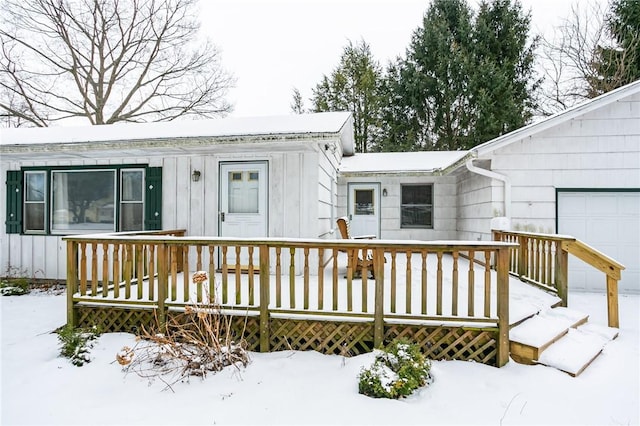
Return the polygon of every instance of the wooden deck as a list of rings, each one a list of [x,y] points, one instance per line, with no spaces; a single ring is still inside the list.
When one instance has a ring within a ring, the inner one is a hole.
[[[68,253],[68,321],[75,325],[98,325],[106,331],[131,331],[158,318],[162,321],[184,310],[186,306],[214,304],[220,312],[227,314],[253,350],[269,351],[286,349],[315,350],[332,353],[360,354],[400,336],[416,341],[430,358],[472,360],[498,366],[505,365],[509,356],[509,325],[560,300],[509,278],[509,251],[514,243],[386,241],[382,240],[348,241],[269,239],[260,240],[183,237],[184,231],[173,231],[66,237]],[[347,256],[373,256],[374,280],[367,271],[356,277]],[[195,271],[206,271],[208,280],[195,284],[192,278]]]

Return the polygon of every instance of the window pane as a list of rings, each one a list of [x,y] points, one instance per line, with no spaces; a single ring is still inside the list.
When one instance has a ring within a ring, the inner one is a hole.
[[[143,207],[142,203],[128,203],[121,205],[120,230],[123,231],[138,231],[143,229]]]
[[[52,198],[53,207],[52,230],[71,230],[75,231],[94,230],[115,230],[114,199],[115,171],[111,170],[99,171],[78,171],[52,172],[53,193]]]
[[[432,204],[432,185],[407,185],[402,187],[402,204]]]
[[[121,197],[123,201],[134,201],[141,202],[143,199],[143,172],[140,170],[122,170],[122,176],[121,189],[122,193]]]
[[[45,172],[25,172],[26,196],[26,201],[31,201],[44,202],[45,198]]]
[[[431,213],[432,209],[430,206],[402,206],[402,211],[401,226],[406,227],[432,227],[432,217]]]
[[[25,231],[44,231],[45,227],[44,215],[45,213],[44,203],[29,203],[25,205],[25,213],[24,217],[25,223]]]
[[[238,175],[242,176],[240,172],[229,172],[228,193],[228,197],[229,213],[259,213],[258,209],[259,201],[259,176],[254,180],[249,180],[235,179]]]
[[[374,209],[373,196],[374,190],[354,190],[355,205],[354,212],[357,215],[374,215]]]

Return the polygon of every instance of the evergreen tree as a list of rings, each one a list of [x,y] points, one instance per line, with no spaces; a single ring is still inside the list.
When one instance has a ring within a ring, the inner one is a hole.
[[[470,82],[470,103],[474,111],[473,124],[473,131],[470,139],[471,147],[489,140],[497,136],[524,126],[530,119],[536,106],[531,96],[539,84],[534,75],[534,51],[538,39],[527,45],[530,22],[530,15],[523,13],[521,5],[510,0],[495,0],[491,2],[485,1],[481,3],[474,27],[473,66]]]
[[[293,113],[298,114],[303,114],[305,113],[304,102],[302,98],[302,96],[300,92],[297,88],[294,88],[293,91],[292,99],[292,103],[290,104],[291,110]]]
[[[344,49],[339,64],[333,71],[329,78],[325,75],[313,91],[312,103],[314,112],[329,111],[351,111],[354,116],[354,135],[357,152],[365,152],[375,149],[377,124],[379,120],[380,100],[379,94],[382,71],[378,63],[373,57],[368,44],[364,40],[354,45],[351,41]]]
[[[529,16],[523,14],[521,6],[511,0],[482,1],[476,17],[465,0],[435,0],[425,14],[422,26],[415,31],[405,59],[390,68],[385,85],[389,102],[384,111],[385,120],[395,120],[385,125],[382,146],[387,150],[394,150],[393,145],[411,143],[412,149],[435,150],[448,150],[467,149],[521,126],[530,118],[533,104],[531,94],[536,85],[533,69],[533,43],[526,45],[530,21]]]
[[[613,47],[599,47],[600,57],[596,64],[597,74],[596,81],[590,81],[591,85],[602,88],[597,91],[601,93],[632,82],[640,78],[640,0],[615,0],[610,5],[609,14],[605,23],[613,42]]]

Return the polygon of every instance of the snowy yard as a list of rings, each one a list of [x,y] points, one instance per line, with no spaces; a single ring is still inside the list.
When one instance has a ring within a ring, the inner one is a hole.
[[[371,353],[351,358],[308,352],[251,353],[252,362],[244,369],[229,368],[202,381],[197,378],[174,385],[174,394],[160,381],[150,383],[133,374],[124,375],[114,356],[123,345],[133,346],[135,336],[123,333],[102,335],[92,352],[92,363],[78,368],[58,356],[57,338],[51,331],[65,322],[65,296],[38,294],[18,297],[1,297],[1,424],[106,424],[457,424],[594,424],[627,425],[640,423],[640,297],[620,295],[620,337],[606,346],[601,356],[577,379],[548,367],[520,365],[512,362],[500,369],[476,363],[456,361],[433,362],[434,383],[406,399],[397,401],[372,399],[358,394],[356,377],[362,366],[369,365],[373,358]],[[569,298],[570,307],[590,314],[590,322],[606,325],[606,298],[604,294],[572,293]]]

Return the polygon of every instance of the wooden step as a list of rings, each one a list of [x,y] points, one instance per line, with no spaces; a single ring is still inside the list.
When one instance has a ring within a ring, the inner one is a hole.
[[[548,347],[563,337],[567,333],[570,328],[574,328],[586,323],[589,316],[581,312],[562,307],[558,307],[544,311],[523,322],[519,325],[510,330],[510,347],[511,357],[517,362],[525,364],[534,364]]]
[[[606,344],[617,336],[617,329],[588,324],[576,329],[572,329],[563,337],[548,348],[540,356],[538,363],[563,371],[574,377],[578,375],[594,361],[599,355]]]

